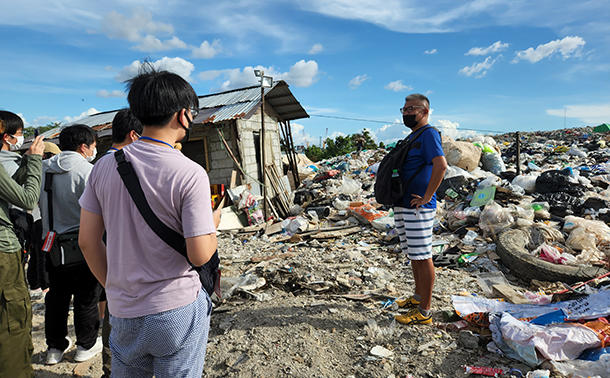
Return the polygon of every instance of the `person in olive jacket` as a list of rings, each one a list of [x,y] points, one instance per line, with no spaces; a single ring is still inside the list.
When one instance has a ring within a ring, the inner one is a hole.
[[[10,205],[29,210],[33,209],[38,203],[41,185],[42,163],[42,155],[44,151],[43,137],[39,136],[33,142],[21,161],[18,169],[11,178],[5,168],[0,165],[0,377],[31,377],[33,373],[31,362],[33,347],[31,334],[32,324],[32,314],[30,298],[24,275],[24,268],[21,261],[22,248],[13,230],[9,214]],[[5,127],[0,119],[0,128]]]

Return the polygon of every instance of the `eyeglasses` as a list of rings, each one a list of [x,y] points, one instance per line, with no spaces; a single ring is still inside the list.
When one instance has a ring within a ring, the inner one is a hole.
[[[416,108],[426,108],[423,106],[406,106],[408,107],[403,107],[399,108],[399,111],[402,113],[409,113],[413,112]]]
[[[192,115],[193,119],[199,114],[199,109],[196,107],[193,107],[189,108],[189,109]]]

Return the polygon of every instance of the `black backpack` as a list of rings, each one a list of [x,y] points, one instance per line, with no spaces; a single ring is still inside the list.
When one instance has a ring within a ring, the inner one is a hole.
[[[420,129],[406,138],[400,141],[381,161],[377,171],[374,188],[375,198],[378,203],[388,206],[401,206],[407,188],[411,182],[421,171],[426,164],[421,165],[412,177],[405,181],[400,175],[400,172],[407,156],[415,140],[427,129],[433,127],[427,126]]]

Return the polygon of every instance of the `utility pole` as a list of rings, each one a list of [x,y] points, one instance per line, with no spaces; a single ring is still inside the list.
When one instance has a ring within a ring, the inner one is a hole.
[[[254,70],[255,76],[260,78],[261,90],[261,149],[260,147],[261,155],[262,170],[263,200],[263,213],[265,221],[268,219],[267,203],[266,168],[266,138],[264,120],[265,111],[264,110],[264,101],[265,103],[264,88],[267,87],[272,87],[273,80],[272,77],[264,76],[264,70]]]

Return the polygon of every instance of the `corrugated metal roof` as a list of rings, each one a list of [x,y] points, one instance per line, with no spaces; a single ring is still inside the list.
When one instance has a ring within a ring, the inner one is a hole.
[[[216,123],[234,119],[239,119],[247,117],[261,104],[260,86],[253,86],[199,97],[200,111],[193,123],[202,124]],[[274,83],[272,88],[265,88],[265,103],[270,105],[283,121],[310,117],[293,95],[286,82],[281,80]],[[42,133],[47,139],[56,138],[64,127],[76,124],[83,124],[93,128],[98,132],[110,128],[115,115],[120,109],[95,114],[82,118],[63,126]]]
[[[112,111],[108,111],[94,114],[75,121],[67,124],[66,126],[77,124],[83,124],[92,127],[109,123],[111,123],[114,117],[119,110],[114,110]]]
[[[199,97],[200,114],[194,119],[195,123],[215,123],[233,119],[238,119],[246,117],[260,105],[261,97],[260,86],[253,86],[220,93],[207,95]],[[285,81],[278,81],[270,88],[265,88],[265,102],[270,105],[282,120],[290,120],[310,117],[293,95]]]

